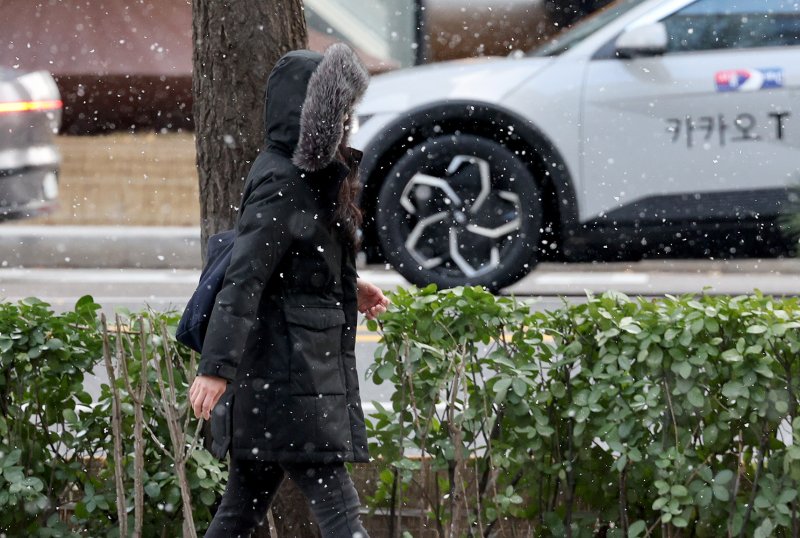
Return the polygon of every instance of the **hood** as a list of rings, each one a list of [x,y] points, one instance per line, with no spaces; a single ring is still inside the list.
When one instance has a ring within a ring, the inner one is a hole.
[[[394,112],[400,112],[437,101],[466,99],[487,102],[496,102],[537,73],[553,60],[549,58],[525,58],[521,59],[489,57],[438,63],[399,70],[373,77],[363,101],[358,108],[358,115],[369,115]]]
[[[294,164],[300,169],[312,172],[325,168],[333,162],[339,145],[345,137],[344,123],[346,114],[352,117],[352,109],[367,88],[369,77],[367,70],[352,50],[346,45],[339,43],[328,48],[324,54],[303,50],[289,52],[280,59],[271,72],[267,85],[265,111],[265,128],[267,148],[291,157]]]

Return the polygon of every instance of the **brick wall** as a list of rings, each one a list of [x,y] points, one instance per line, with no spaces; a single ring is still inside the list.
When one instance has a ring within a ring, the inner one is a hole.
[[[16,221],[20,225],[41,224],[68,225],[198,226],[199,222],[198,184],[195,163],[195,148],[193,134],[115,134],[99,136],[60,136],[56,138],[63,158],[60,177],[59,210],[47,216]]]

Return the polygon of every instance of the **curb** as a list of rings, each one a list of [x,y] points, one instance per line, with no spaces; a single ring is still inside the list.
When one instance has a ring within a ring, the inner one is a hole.
[[[533,273],[540,272],[567,273],[588,272],[601,274],[606,272],[649,273],[714,274],[743,274],[800,275],[800,258],[734,258],[725,260],[713,259],[647,259],[639,261],[625,262],[554,263],[546,262],[539,264]]]
[[[125,268],[148,269],[201,269],[200,244],[200,227],[96,226],[9,225],[0,227],[0,268],[79,268],[84,269]],[[689,273],[800,275],[800,258],[759,259],[745,258],[725,260],[671,259],[653,259],[633,262],[573,263],[541,263],[533,274],[545,272],[568,273],[572,272]]]
[[[18,226],[0,226],[0,267],[96,268],[196,269],[200,269],[200,227],[141,227],[119,226]]]

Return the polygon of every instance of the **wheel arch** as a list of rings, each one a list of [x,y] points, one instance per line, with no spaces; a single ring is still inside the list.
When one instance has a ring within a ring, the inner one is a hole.
[[[364,244],[370,261],[382,258],[375,222],[375,215],[378,193],[386,175],[400,157],[426,139],[447,134],[472,134],[496,141],[518,155],[537,181],[542,192],[545,210],[544,221],[546,240],[559,242],[556,251],[547,254],[557,257],[565,255],[565,242],[576,232],[578,220],[577,203],[572,177],[563,158],[552,142],[532,122],[524,120],[515,113],[495,104],[470,101],[447,101],[427,104],[406,113],[386,127],[365,149],[361,167],[361,174],[364,187],[361,202],[364,213]]]

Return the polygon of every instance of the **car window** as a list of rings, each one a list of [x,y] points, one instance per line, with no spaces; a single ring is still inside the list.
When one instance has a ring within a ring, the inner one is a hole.
[[[666,26],[669,37],[668,52],[680,52],[710,50],[786,46],[800,45],[800,2],[796,0],[698,0],[663,20]]]

